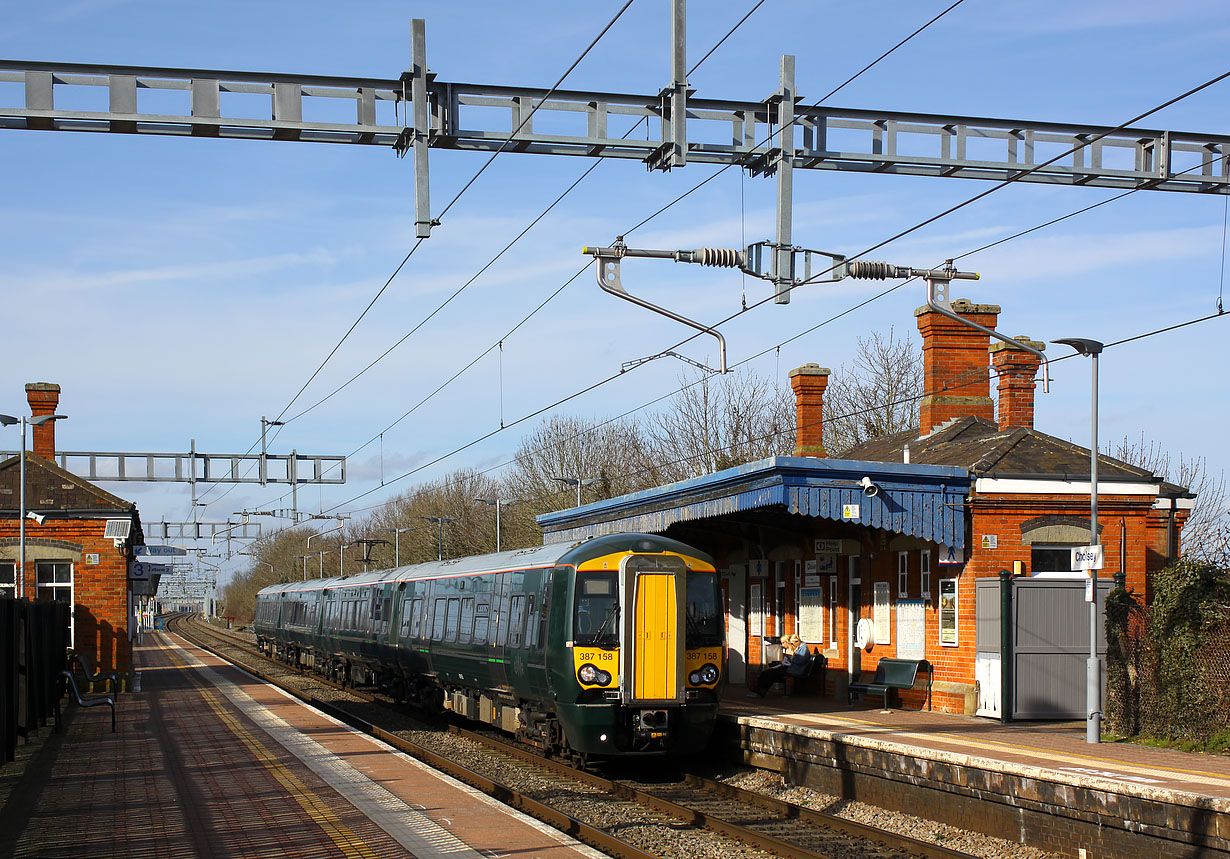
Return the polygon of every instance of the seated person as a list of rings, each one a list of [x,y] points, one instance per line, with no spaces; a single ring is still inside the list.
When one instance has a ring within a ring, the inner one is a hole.
[[[782,638],[783,649],[786,653],[781,663],[772,664],[760,673],[755,688],[747,693],[749,698],[762,698],[774,683],[783,682],[789,676],[801,677],[807,674],[813,657],[808,647],[797,634],[790,634]]]

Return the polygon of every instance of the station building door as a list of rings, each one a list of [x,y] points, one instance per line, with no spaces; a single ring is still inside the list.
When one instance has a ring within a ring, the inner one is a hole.
[[[1085,578],[1074,574],[1067,577],[1015,577],[1011,582],[1011,671],[1008,702],[1001,701],[1001,606],[1000,579],[988,577],[976,581],[976,677],[980,686],[978,715],[1000,717],[1005,706],[1013,719],[1086,719],[1086,663],[1089,653],[1089,605],[1085,600]],[[1110,576],[1100,576],[1097,590],[1098,654],[1105,670],[1105,599],[1114,584]]]

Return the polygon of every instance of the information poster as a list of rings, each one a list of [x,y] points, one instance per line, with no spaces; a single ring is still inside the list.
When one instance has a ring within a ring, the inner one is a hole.
[[[920,659],[925,658],[925,602],[921,600],[899,600],[897,604],[897,658]]]
[[[874,587],[874,597],[873,616],[875,640],[875,644],[887,644],[891,642],[890,630],[891,610],[889,592],[889,584],[885,582],[875,582]]]
[[[958,597],[957,580],[953,578],[940,579],[939,586],[939,626],[940,644],[947,646],[958,646]]]
[[[762,600],[763,586],[759,583],[755,583],[750,586],[749,634],[754,640],[763,636],[763,604]]]
[[[825,642],[823,615],[822,588],[803,588],[800,593],[800,605],[801,637],[807,642]]]

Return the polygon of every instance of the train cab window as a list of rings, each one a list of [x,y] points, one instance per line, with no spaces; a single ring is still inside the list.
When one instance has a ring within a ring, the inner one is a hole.
[[[722,643],[724,622],[720,584],[716,573],[708,572],[692,572],[687,574],[686,605],[686,644],[690,647],[717,645]]]
[[[458,636],[460,609],[460,598],[449,598],[447,606],[447,611],[444,641],[453,642],[457,640]]]
[[[618,641],[618,625],[619,605],[615,571],[577,572],[576,592],[574,601],[573,638],[577,644],[608,644],[614,647]]]
[[[466,644],[470,643],[472,630],[474,625],[474,614],[475,598],[468,597],[461,600],[461,609],[460,622],[458,634],[458,639],[460,643]]]
[[[526,597],[522,595],[517,595],[512,597],[508,627],[509,629],[507,645],[516,648],[521,647],[524,637]]]
[[[443,640],[445,627],[446,611],[446,601],[443,597],[435,600],[434,607],[434,625],[432,633],[432,640],[438,641]]]

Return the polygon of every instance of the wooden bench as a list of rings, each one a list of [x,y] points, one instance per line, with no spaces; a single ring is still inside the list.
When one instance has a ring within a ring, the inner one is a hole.
[[[927,672],[926,700],[928,711],[931,707],[931,689],[933,674],[933,669],[925,659],[902,659],[885,657],[880,659],[876,667],[873,680],[869,683],[851,683],[848,688],[848,702],[853,702],[856,694],[877,694],[883,696],[885,709],[891,707],[891,693],[896,690],[914,689],[919,670]]]
[[[73,694],[79,706],[86,707],[105,705],[109,705],[111,709],[112,732],[116,732],[116,701],[114,695],[83,696],[78,688],[75,676],[71,671],[64,669],[59,672],[58,677],[65,680],[69,691]],[[57,714],[57,726],[59,723],[59,699],[57,698],[56,706]]]

